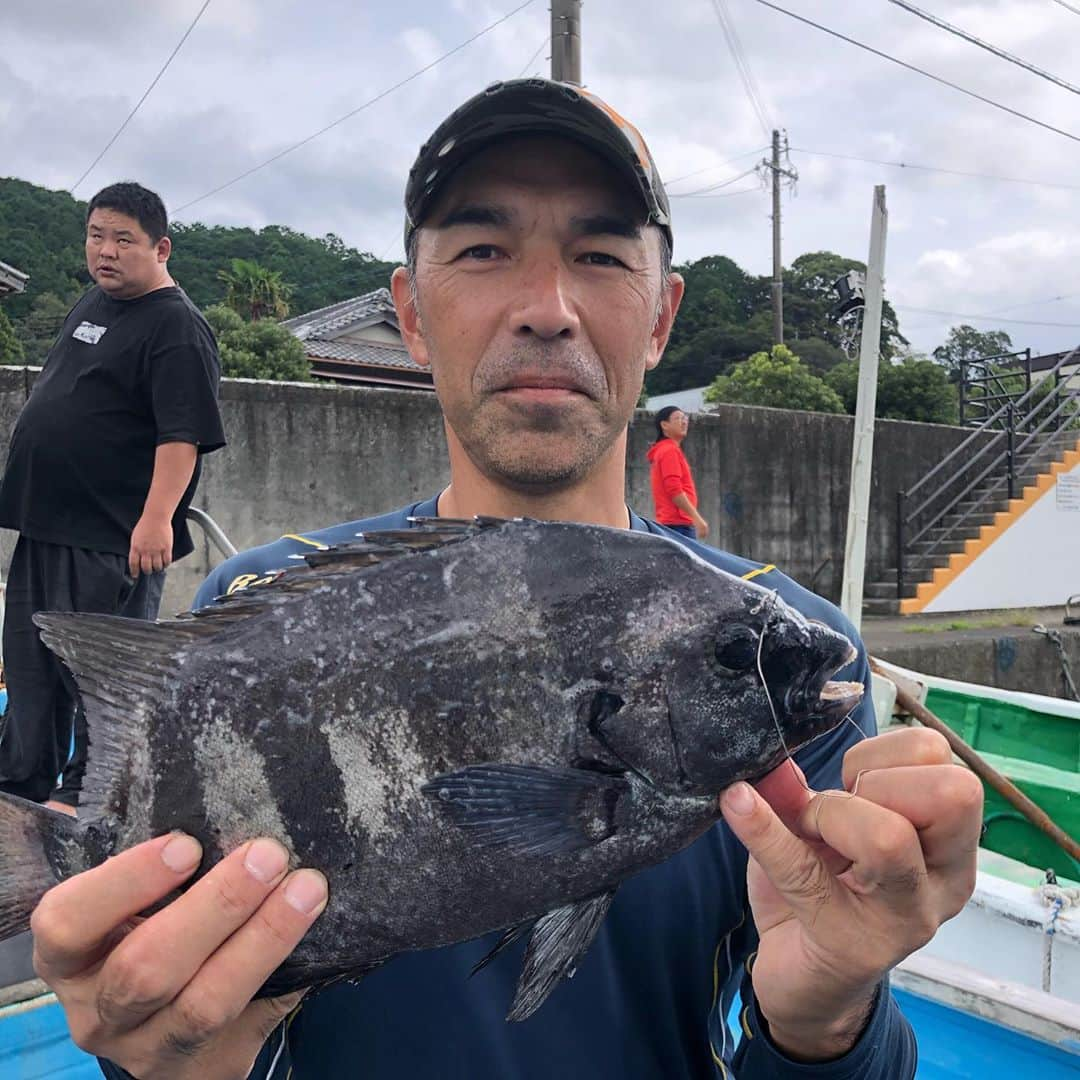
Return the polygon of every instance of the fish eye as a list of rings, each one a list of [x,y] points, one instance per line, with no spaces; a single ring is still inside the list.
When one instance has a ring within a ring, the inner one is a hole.
[[[718,666],[723,674],[732,677],[738,676],[753,668],[756,662],[758,646],[758,635],[749,627],[742,624],[731,627],[722,627],[715,646],[715,658]]]

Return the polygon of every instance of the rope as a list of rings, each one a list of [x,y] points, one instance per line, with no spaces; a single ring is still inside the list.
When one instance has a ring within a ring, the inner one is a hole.
[[[1053,871],[1047,869],[1045,882],[1035,889],[1035,893],[1044,904],[1052,909],[1048,921],[1044,927],[1042,977],[1042,990],[1047,993],[1051,993],[1052,977],[1053,945],[1057,921],[1062,911],[1071,907],[1080,908],[1080,888],[1068,888],[1060,886]]]
[[[1039,624],[1033,627],[1033,632],[1046,637],[1051,643],[1055,645],[1059,653],[1061,663],[1063,680],[1068,694],[1074,701],[1080,701],[1080,696],[1071,671],[1071,665],[1065,650],[1060,631]]]

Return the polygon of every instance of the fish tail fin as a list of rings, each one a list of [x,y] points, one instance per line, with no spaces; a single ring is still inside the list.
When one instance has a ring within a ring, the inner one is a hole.
[[[46,891],[57,883],[58,878],[47,853],[58,844],[76,837],[79,827],[75,819],[64,813],[50,810],[39,804],[0,792],[0,941],[28,929],[31,913]]]

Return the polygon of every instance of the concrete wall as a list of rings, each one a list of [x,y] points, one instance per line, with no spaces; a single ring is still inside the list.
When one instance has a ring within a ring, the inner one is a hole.
[[[434,394],[418,391],[227,380],[222,385],[222,406],[229,447],[207,458],[196,504],[207,509],[241,550],[279,536],[387,510],[439,490],[447,481],[443,427]],[[710,542],[779,567],[833,600],[840,595],[853,418],[743,406],[724,406],[716,416],[695,417],[684,447],[694,470],[703,513],[713,526]],[[896,488],[909,485],[962,440],[966,432],[942,426],[882,420],[877,429],[870,524],[868,581],[894,562],[894,509]],[[646,451],[655,434],[650,415],[640,412],[631,427],[627,483],[629,503],[647,515],[652,509]],[[185,608],[205,573],[220,558],[201,537],[195,553],[171,570],[162,612]],[[33,378],[24,368],[0,368],[0,439],[4,445]],[[5,570],[14,538],[4,534],[0,546]]]

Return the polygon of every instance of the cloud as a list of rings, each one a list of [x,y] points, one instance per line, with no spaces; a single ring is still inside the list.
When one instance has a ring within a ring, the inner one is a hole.
[[[864,260],[868,246],[872,188],[884,182],[890,210],[887,274],[889,295],[914,306],[962,312],[993,311],[1030,303],[1016,317],[1080,323],[1080,302],[1047,300],[1069,292],[1080,241],[1077,192],[827,157],[824,153],[1079,185],[1080,144],[1008,115],[752,2],[733,0],[727,5],[767,110],[788,133],[800,184],[782,204],[784,260],[824,248]],[[144,179],[176,207],[209,191],[349,113],[515,8],[516,0],[421,0],[407,7],[326,0],[299,5],[286,0],[214,0],[144,106],[78,194],[122,176]],[[417,148],[451,108],[492,81],[544,67],[551,16],[537,1],[437,66],[299,149],[180,214],[183,219],[257,226],[275,221],[319,235],[332,231],[360,249],[398,253],[404,180]],[[94,158],[141,95],[194,16],[202,0],[152,4],[137,0],[5,0],[0,9],[0,171],[55,188],[71,183]],[[659,20],[655,0],[593,0],[581,10],[586,82],[642,128],[665,177],[706,170],[671,188],[684,192],[728,179],[754,163],[768,139],[752,109],[709,0],[669,5]],[[837,5],[829,0],[787,0],[798,13],[1048,123],[1080,134],[1074,95],[888,4]],[[749,177],[719,198],[674,200],[677,260],[726,253],[753,274],[771,269],[770,203]],[[950,6],[941,17],[1066,78],[1080,67],[1080,19],[1059,5],[1018,0],[969,0]],[[951,319],[901,312],[902,326],[919,349],[930,350],[943,339]],[[1072,344],[1068,328],[1015,327],[1014,341],[1048,352]]]

